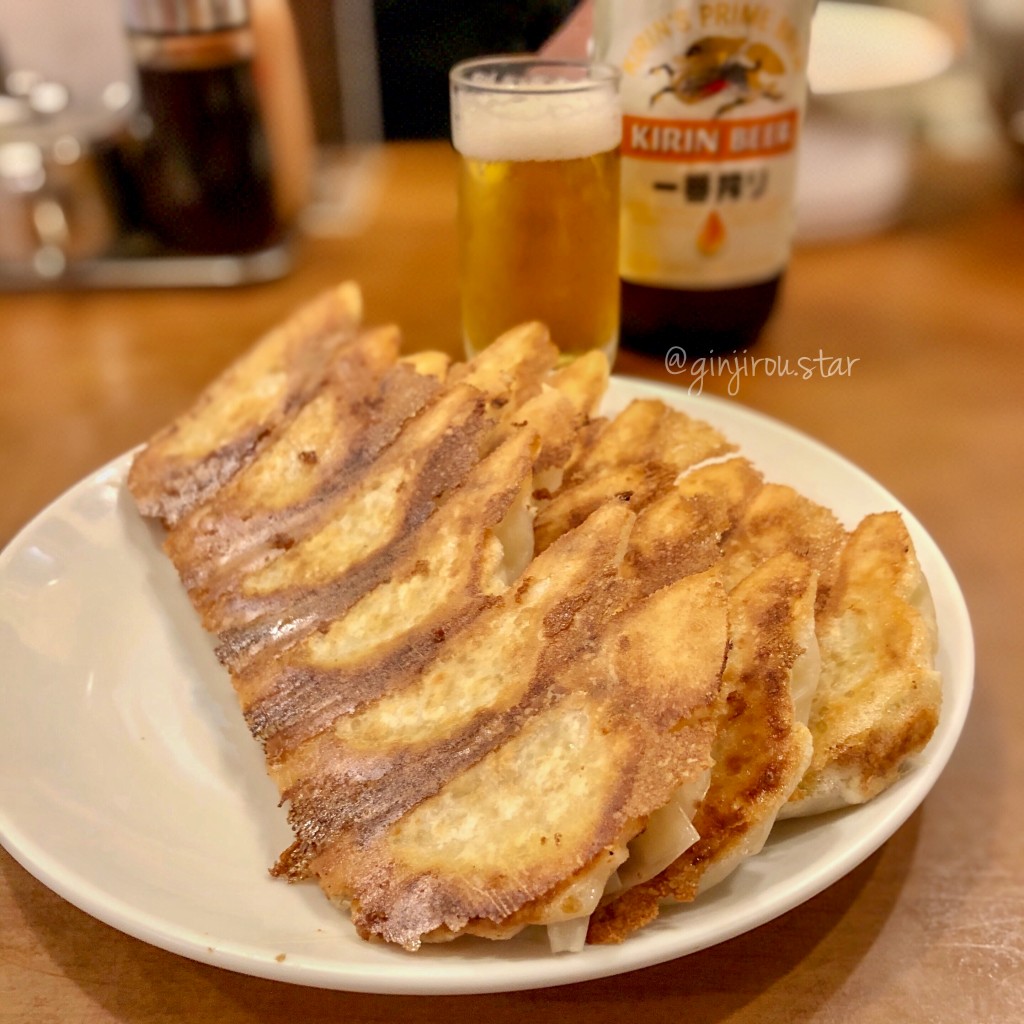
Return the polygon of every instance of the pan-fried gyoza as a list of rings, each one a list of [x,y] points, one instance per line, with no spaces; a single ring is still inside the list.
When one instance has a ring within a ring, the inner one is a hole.
[[[598,353],[561,367],[557,348],[539,323],[518,326],[465,364],[432,352],[402,356],[398,328],[363,326],[358,288],[349,282],[318,297],[260,340],[136,456],[128,481],[139,510],[167,526],[165,547],[232,681],[245,721],[263,749],[296,837],[271,870],[291,880],[314,879],[331,901],[348,910],[359,934],[410,948],[467,935],[504,939],[531,925],[547,925],[553,950],[621,941],[671,903],[688,903],[758,853],[776,819],[864,802],[891,785],[930,738],[941,706],[934,619],[925,582],[900,515],[884,511],[846,529],[827,508],[764,476],[719,430],[657,400],[637,400],[615,415],[600,415],[609,369]]]

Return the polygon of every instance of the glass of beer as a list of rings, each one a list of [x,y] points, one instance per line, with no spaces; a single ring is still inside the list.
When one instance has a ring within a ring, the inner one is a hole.
[[[619,333],[619,289],[618,260],[620,108],[618,98],[619,71],[610,65],[506,56],[480,58],[455,65],[450,75],[453,144],[460,155],[459,220],[462,325],[467,356],[473,356],[509,328],[532,319],[544,322],[566,360],[596,348],[614,360]]]

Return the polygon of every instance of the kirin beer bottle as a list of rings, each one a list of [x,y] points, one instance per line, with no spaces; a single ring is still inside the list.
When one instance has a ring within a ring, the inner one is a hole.
[[[793,227],[798,144],[806,98],[810,26],[815,0],[596,0],[593,57],[620,67],[623,116],[620,255],[623,347],[663,357],[672,349],[689,357],[739,350],[755,342],[773,310],[788,261]]]

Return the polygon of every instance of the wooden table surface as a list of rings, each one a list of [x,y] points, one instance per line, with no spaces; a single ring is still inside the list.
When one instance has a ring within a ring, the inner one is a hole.
[[[754,931],[688,958],[606,980],[518,994],[448,997],[390,997],[309,989],[237,975],[156,949],[103,925],[56,896],[0,850],[0,1022],[60,1022],[425,1021],[671,1021],[1019,1024],[1024,1018],[1024,641],[1019,585],[1024,576],[1024,198],[1013,193],[998,159],[961,166],[931,156],[919,169],[916,192],[903,224],[875,238],[796,251],[781,308],[755,354],[856,359],[849,375],[786,380],[763,372],[704,381],[704,388],[783,419],[851,458],[898,496],[931,532],[961,580],[972,613],[978,652],[975,702],[959,747],[927,801],[879,852],[814,899]],[[368,320],[399,322],[410,348],[458,348],[453,154],[441,143],[391,145],[368,162],[360,189],[364,226],[347,236],[308,238],[299,246],[294,273],[271,285],[216,291],[0,295],[0,544],[73,482],[141,440],[186,404],[206,380],[295,304],[337,279],[355,277],[364,288]],[[670,380],[660,364],[623,352],[617,372]]]

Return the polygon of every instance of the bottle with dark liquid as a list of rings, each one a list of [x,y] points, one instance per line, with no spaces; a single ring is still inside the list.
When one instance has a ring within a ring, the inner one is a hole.
[[[790,256],[797,150],[806,98],[806,75],[811,18],[816,0],[757,0],[753,3],[704,3],[697,0],[596,0],[594,58],[617,64],[622,72],[623,139],[622,144],[620,271],[622,284],[621,345],[658,357],[693,358],[745,348],[757,341],[774,308]]]
[[[668,287],[653,287],[622,280],[621,311],[621,343],[633,350],[662,358],[672,349],[682,350],[689,358],[728,353],[747,348],[757,340],[773,312],[783,279],[781,272],[768,280],[752,284],[706,290]]]
[[[141,224],[168,248],[198,254],[251,252],[273,244],[280,232],[275,206],[270,150],[260,113],[252,69],[253,43],[246,0],[125,0],[125,17],[138,74],[142,128],[134,156],[134,175],[138,184],[136,206]]]

